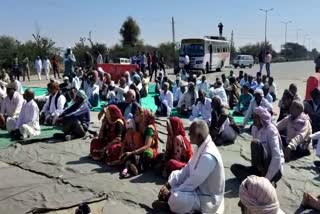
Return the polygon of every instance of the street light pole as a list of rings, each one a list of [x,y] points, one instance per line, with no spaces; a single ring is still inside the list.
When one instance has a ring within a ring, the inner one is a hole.
[[[284,25],[285,23],[285,41],[284,46],[287,42],[287,25],[293,22],[291,21],[285,21],[287,22],[283,21],[282,22]]]
[[[296,36],[297,44],[299,44],[299,31],[302,31],[302,29],[298,28],[296,31]]]
[[[268,12],[274,10],[274,8],[269,8],[271,9],[259,9],[264,12],[265,12],[265,45],[264,52],[266,56],[267,42],[267,22]]]

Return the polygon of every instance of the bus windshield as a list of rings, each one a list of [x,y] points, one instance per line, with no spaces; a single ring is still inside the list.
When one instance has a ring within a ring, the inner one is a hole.
[[[180,55],[182,56],[186,55],[191,56],[204,56],[204,45],[202,44],[182,44],[180,51]]]

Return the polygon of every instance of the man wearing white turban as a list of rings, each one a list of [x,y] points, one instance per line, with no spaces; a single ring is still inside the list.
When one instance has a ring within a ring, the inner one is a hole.
[[[263,177],[251,176],[244,180],[240,186],[239,193],[240,200],[239,205],[243,214],[253,213],[262,214],[285,214],[280,208],[279,202],[277,196],[275,188],[272,185],[269,180]]]
[[[252,132],[253,140],[251,143],[251,160],[252,166],[248,167],[244,166],[240,164],[235,164],[231,166],[231,170],[234,175],[242,182],[247,176],[251,175],[255,175],[262,176],[266,178],[276,186],[276,182],[280,180],[282,176],[284,160],[284,156],[282,148],[281,138],[276,126],[272,123],[272,119],[271,115],[267,109],[260,106],[255,108],[253,113],[254,123],[252,128]]]

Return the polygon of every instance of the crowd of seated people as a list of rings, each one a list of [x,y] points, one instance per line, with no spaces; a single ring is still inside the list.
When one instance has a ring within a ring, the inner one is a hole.
[[[267,191],[274,203],[278,200],[272,188],[276,187],[284,172],[284,163],[309,154],[315,134],[320,131],[320,90],[316,88],[311,93],[311,100],[303,103],[298,93],[296,84],[292,84],[283,93],[279,100],[280,113],[276,124],[273,105],[278,97],[274,79],[257,73],[256,78],[241,71],[237,78],[232,71],[228,76],[224,74],[211,85],[203,75],[199,78],[191,76],[188,81],[181,80],[179,73],[173,82],[160,72],[156,79],[156,95],[153,100],[158,109],[154,113],[141,106],[141,98],[148,95],[149,80],[145,74],[137,72],[127,72],[115,83],[109,74],[100,69],[91,71],[76,69],[71,82],[67,76],[61,85],[57,80],[50,80],[47,86],[48,91],[43,108],[39,108],[32,89],[26,89],[22,96],[21,85],[13,77],[4,81],[5,75],[0,83],[1,93],[5,94],[1,99],[0,126],[8,131],[13,139],[24,139],[41,134],[41,125],[61,126],[62,133],[54,136],[69,140],[85,137],[90,127],[90,108],[99,106],[101,101],[106,101],[97,118],[102,121],[99,132],[90,143],[90,155],[94,160],[101,161],[107,165],[120,167],[119,175],[122,179],[134,176],[154,168],[169,181],[160,190],[156,207],[162,205],[177,213],[187,213],[199,211],[221,213],[223,206],[224,182],[225,178],[222,158],[216,146],[234,143],[248,123],[254,121],[250,131],[253,138],[251,145],[251,167],[238,164],[231,165],[231,171],[242,184],[240,188],[240,207],[249,211],[258,209],[257,204],[262,203],[259,197],[250,190],[250,184],[261,191]],[[164,152],[158,152],[158,133],[154,115],[167,118],[167,140]],[[170,116],[175,107],[179,116],[192,120],[190,130],[190,141],[187,136],[182,119]],[[318,200],[306,193],[302,204],[317,206]],[[233,119],[237,116],[243,117],[243,124],[236,124]],[[197,145],[199,150],[193,151],[191,144]],[[279,205],[272,207],[281,214]],[[215,201],[205,195],[216,195]],[[270,201],[266,201],[266,208]]]

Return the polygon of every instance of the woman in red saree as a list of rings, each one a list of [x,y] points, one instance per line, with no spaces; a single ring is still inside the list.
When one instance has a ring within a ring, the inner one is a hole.
[[[168,132],[166,145],[166,149],[165,153],[160,155],[157,159],[158,165],[158,169],[160,168],[164,177],[167,177],[172,171],[181,169],[187,164],[193,153],[191,145],[189,139],[187,138],[183,124],[180,118],[176,117],[171,117],[167,122],[167,132]]]
[[[108,105],[104,110],[104,114],[99,116],[104,116],[100,130],[98,138],[92,139],[90,147],[90,153],[91,157],[95,160],[104,160],[104,158],[106,162],[111,162],[115,160],[118,160],[121,154],[121,143],[124,139],[126,128],[126,123],[124,117],[123,117],[120,109],[115,105]]]
[[[121,174],[122,177],[127,177],[131,175],[136,175],[140,172],[145,170],[149,168],[155,159],[158,153],[157,151],[158,147],[158,136],[155,124],[155,118],[153,113],[146,109],[140,107],[135,111],[134,119],[136,124],[135,131],[130,132],[126,135],[126,139],[124,147],[127,151],[121,156],[121,160],[125,163],[125,167]],[[134,141],[130,139],[133,137]]]

